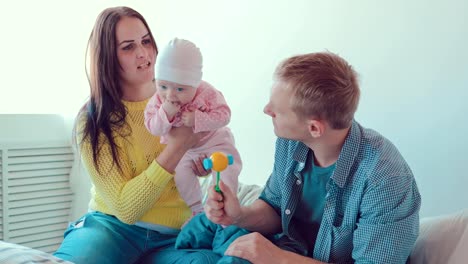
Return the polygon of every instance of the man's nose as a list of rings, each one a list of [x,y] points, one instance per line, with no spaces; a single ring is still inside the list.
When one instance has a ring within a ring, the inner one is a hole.
[[[264,113],[272,117],[273,117],[273,114],[271,110],[270,109],[269,104],[265,105],[265,106],[263,110]]]

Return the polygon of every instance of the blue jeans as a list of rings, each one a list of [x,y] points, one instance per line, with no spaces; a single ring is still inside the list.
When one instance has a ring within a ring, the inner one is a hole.
[[[203,212],[193,217],[181,231],[179,234],[175,243],[175,248],[180,249],[209,249],[221,256],[223,256],[230,244],[238,238],[249,233],[247,230],[234,226],[223,227],[210,221]]]
[[[159,251],[150,255],[149,260],[146,258],[144,263],[202,263],[235,264],[247,264],[251,262],[241,258],[223,255],[228,247],[236,238],[249,233],[248,231],[234,226],[229,226],[224,229],[221,225],[215,224],[208,219],[204,213],[193,217],[182,230],[179,234],[175,243],[175,248]]]
[[[161,234],[161,233],[140,227],[123,223],[115,217],[98,212],[90,212],[85,215],[69,226],[64,235],[64,240],[59,248],[54,254],[56,257],[73,262],[77,264],[92,264],[96,263],[105,264],[109,264],[154,263],[217,263],[221,256],[209,250],[177,250],[173,247],[176,240],[176,235]]]
[[[142,259],[137,263],[146,264],[182,264],[189,263],[196,264],[194,263],[205,264],[248,264],[252,263],[244,259],[230,256],[222,256],[208,249],[183,249],[185,250],[170,248],[165,249],[161,250],[151,253]]]

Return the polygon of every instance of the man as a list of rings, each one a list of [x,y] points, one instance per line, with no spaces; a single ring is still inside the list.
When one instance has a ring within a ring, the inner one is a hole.
[[[327,263],[332,262],[345,263],[405,263],[418,234],[419,222],[420,196],[411,170],[401,155],[392,143],[377,132],[363,127],[354,120],[360,93],[356,73],[348,63],[336,54],[325,52],[291,57],[280,64],[277,69],[269,103],[264,107],[264,112],[272,117],[274,129],[277,138],[274,168],[259,199],[249,206],[241,207],[236,196],[221,182],[222,195],[211,189],[205,208],[206,216],[214,223],[225,225],[235,225],[253,232],[237,238],[228,248],[224,254],[246,259],[253,263]]]

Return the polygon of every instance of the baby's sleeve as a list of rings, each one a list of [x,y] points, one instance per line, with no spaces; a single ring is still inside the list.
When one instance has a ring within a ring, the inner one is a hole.
[[[213,131],[225,126],[230,122],[231,111],[224,98],[221,92],[217,90],[212,87],[208,87],[197,98],[202,106],[195,110],[195,117],[194,132],[196,133],[204,131]]]
[[[162,103],[157,94],[154,94],[152,98],[148,102],[144,112],[145,124],[146,127],[150,133],[156,136],[161,136],[166,134],[171,130],[172,124],[168,119],[166,113],[162,107]]]

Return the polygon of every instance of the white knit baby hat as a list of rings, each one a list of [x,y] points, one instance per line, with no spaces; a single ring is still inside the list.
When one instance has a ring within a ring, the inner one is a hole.
[[[155,78],[159,80],[163,80],[190,86],[197,88],[201,82],[202,76],[202,56],[198,47],[193,43],[184,39],[174,38],[165,46],[157,56],[155,68]]]

